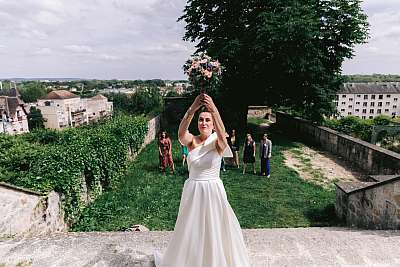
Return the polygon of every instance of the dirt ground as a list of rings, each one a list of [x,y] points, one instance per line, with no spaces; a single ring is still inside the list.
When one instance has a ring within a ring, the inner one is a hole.
[[[288,150],[284,152],[285,162],[287,166],[296,170],[303,179],[322,186],[328,189],[335,189],[334,183],[340,181],[351,181],[364,180],[364,176],[360,171],[353,168],[346,162],[337,156],[324,151],[320,151],[302,144],[298,144],[299,147]]]

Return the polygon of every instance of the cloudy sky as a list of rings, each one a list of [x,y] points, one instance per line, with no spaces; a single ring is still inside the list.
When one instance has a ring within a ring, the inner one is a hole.
[[[2,63],[0,67],[0,78],[15,77],[71,77],[109,79],[150,79],[154,78],[171,79],[185,78],[182,72],[181,66],[194,50],[193,44],[183,42],[184,24],[175,21],[181,15],[186,1],[182,0],[19,0],[0,0],[0,58]],[[366,0],[363,6],[368,15],[371,26],[371,38],[368,44],[357,47],[355,58],[346,62],[343,68],[345,73],[400,73],[400,20],[400,0]]]
[[[379,73],[390,74],[400,74],[400,0],[365,0],[362,5],[364,10],[367,14],[370,25],[370,38],[367,43],[356,47],[356,54],[354,58],[345,62],[343,66],[343,72],[347,74],[354,74],[358,73],[365,74]]]

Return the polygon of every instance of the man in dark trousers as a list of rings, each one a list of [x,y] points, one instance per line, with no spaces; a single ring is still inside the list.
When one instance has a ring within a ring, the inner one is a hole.
[[[265,133],[260,143],[260,149],[261,169],[261,175],[264,176],[270,177],[270,161],[272,149],[272,142],[268,139],[268,135]]]

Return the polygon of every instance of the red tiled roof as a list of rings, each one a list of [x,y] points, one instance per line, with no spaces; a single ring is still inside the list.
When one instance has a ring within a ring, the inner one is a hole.
[[[41,98],[42,99],[66,99],[75,98],[79,98],[79,96],[72,93],[66,90],[56,90],[47,94],[45,97]]]
[[[100,94],[97,95],[90,98],[92,100],[101,100],[106,99],[107,101],[107,97],[104,96]]]

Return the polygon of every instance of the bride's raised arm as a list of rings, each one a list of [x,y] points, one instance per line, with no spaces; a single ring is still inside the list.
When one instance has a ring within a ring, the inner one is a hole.
[[[218,139],[217,144],[217,149],[220,154],[222,154],[227,146],[226,131],[221,117],[217,108],[214,103],[212,99],[209,95],[204,94],[204,97],[203,102],[208,111],[211,113],[213,119],[214,127],[216,131]]]
[[[187,146],[191,143],[193,139],[193,135],[188,131],[189,126],[193,117],[195,113],[202,105],[202,100],[201,102],[202,96],[198,95],[195,99],[194,101],[185,114],[183,118],[180,123],[178,131],[178,138],[181,144]]]

